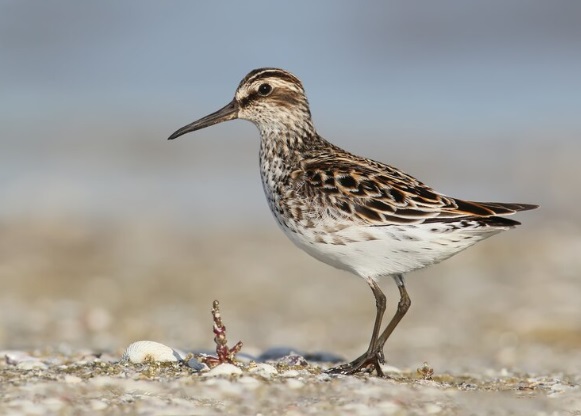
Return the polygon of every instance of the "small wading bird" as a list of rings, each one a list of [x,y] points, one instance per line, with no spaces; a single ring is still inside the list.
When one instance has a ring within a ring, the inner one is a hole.
[[[367,351],[352,362],[330,369],[328,373],[347,374],[375,370],[380,376],[384,375],[380,365],[384,362],[384,344],[412,304],[404,284],[404,274],[439,262],[494,234],[515,227],[519,222],[501,216],[538,207],[530,204],[474,202],[448,197],[435,191],[409,175],[391,166],[352,154],[330,143],[318,134],[313,124],[308,102],[301,81],[285,69],[261,68],[252,71],[241,81],[231,102],[221,109],[177,130],[169,139],[222,122],[239,118],[253,122],[260,131],[260,173],[268,204],[282,230],[299,247],[320,261],[362,277],[370,286],[376,301],[376,315],[371,340]],[[376,281],[382,276],[392,276],[401,294],[396,313],[381,333],[381,326],[387,300]]]

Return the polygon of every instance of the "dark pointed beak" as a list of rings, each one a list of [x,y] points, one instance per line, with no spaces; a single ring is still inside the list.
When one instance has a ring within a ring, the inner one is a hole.
[[[226,121],[238,118],[238,103],[233,99],[229,104],[217,111],[179,129],[172,134],[167,140],[172,140],[187,133],[201,129]]]

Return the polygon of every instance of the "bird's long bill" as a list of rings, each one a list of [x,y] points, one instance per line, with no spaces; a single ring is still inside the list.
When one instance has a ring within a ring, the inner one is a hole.
[[[187,133],[201,129],[226,121],[238,118],[238,103],[233,99],[231,102],[219,110],[177,130],[167,140],[172,140]]]

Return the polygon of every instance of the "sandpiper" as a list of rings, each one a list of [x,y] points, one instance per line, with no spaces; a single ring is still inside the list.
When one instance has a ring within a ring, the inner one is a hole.
[[[376,303],[376,315],[370,343],[366,352],[351,362],[328,370],[335,374],[352,374],[362,371],[376,371],[379,376],[384,376],[381,366],[384,362],[384,344],[410,307],[411,302],[404,284],[404,274],[439,262],[494,234],[514,227],[520,223],[500,216],[538,207],[532,204],[473,202],[449,197],[437,192],[411,176],[389,165],[352,154],[332,144],[318,134],[313,124],[308,102],[301,81],[291,73],[278,68],[260,68],[252,71],[240,82],[233,100],[221,109],[179,129],[171,135],[170,139],[222,122],[238,118],[253,122],[260,131],[260,170],[263,187],[270,208],[282,230],[299,247],[322,262],[353,273],[366,281],[372,290]],[[381,333],[381,326],[387,299],[376,281],[383,276],[392,276],[401,294],[396,313]]]

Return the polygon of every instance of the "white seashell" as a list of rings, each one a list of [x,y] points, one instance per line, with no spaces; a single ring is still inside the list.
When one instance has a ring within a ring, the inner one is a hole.
[[[142,363],[146,361],[163,362],[174,362],[183,360],[184,355],[168,346],[157,342],[144,340],[146,341],[137,341],[128,346],[121,358],[122,361],[128,361],[134,363]]]

